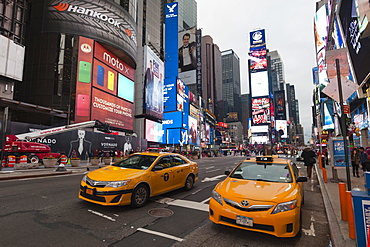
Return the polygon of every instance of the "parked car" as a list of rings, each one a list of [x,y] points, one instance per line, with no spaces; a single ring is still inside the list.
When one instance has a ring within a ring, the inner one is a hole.
[[[265,233],[273,235],[277,237],[295,237],[301,230],[302,222],[301,213],[302,205],[304,200],[303,189],[303,182],[307,182],[307,177],[302,176],[294,163],[288,159],[276,158],[273,156],[261,156],[240,162],[231,172],[227,171],[224,173],[229,176],[223,181],[217,184],[212,192],[212,196],[209,205],[209,219],[214,223],[247,230]]]

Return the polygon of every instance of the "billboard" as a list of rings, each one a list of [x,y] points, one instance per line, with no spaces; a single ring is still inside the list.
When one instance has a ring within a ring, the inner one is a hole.
[[[145,63],[144,70],[144,97],[145,102],[144,106],[146,115],[152,116],[158,119],[162,119],[163,115],[163,95],[164,81],[163,83],[164,77],[164,64],[156,54],[146,45],[144,48],[144,65]]]
[[[263,29],[259,30],[257,30],[250,32],[250,46],[252,47],[257,46],[261,46],[265,44],[265,30]]]
[[[136,25],[135,21],[127,11],[118,4],[113,1],[107,0],[94,1],[82,0],[78,1],[70,0],[65,0],[62,2],[59,0],[45,0],[45,7],[44,19],[42,27],[42,32],[52,32],[73,34],[88,37],[97,41],[105,43],[118,49],[123,50],[135,61],[137,45],[136,42]]]
[[[157,142],[161,143],[163,140],[163,136],[164,132],[162,128],[162,124],[146,119],[145,122],[145,131],[146,135],[145,136],[147,140],[148,141],[153,142]]]
[[[325,50],[327,39],[327,19],[326,6],[325,4],[315,13],[314,24],[314,29],[315,39],[317,58],[317,63],[319,71],[319,73],[321,72],[325,65]]]
[[[269,94],[268,73],[267,71],[259,71],[261,72],[251,73],[250,74],[250,86],[251,96],[254,97],[259,97],[268,96]]]
[[[197,64],[197,48],[198,46],[196,33],[197,31],[194,27],[193,29],[189,29],[178,33],[178,73],[179,71],[178,77],[187,85],[191,85],[196,83],[197,79],[196,80]]]
[[[75,112],[75,122],[82,122],[97,119],[103,122],[108,123],[113,127],[130,130],[133,130],[134,102],[134,81],[135,73],[134,69],[129,66],[113,54],[108,51],[100,44],[90,39],[83,37],[79,37],[79,48],[77,66]]]
[[[189,129],[189,134],[188,132],[189,140],[189,144],[190,144],[196,145],[198,143],[199,137],[198,131],[197,120],[194,118],[190,116],[189,115],[189,120],[188,120],[190,128]]]
[[[360,33],[358,20],[355,7],[354,0],[350,0],[346,1],[342,1],[339,12],[339,18],[340,20],[347,45],[348,50],[352,63],[355,77],[359,85],[364,81],[365,81],[370,72],[370,67],[367,65],[370,64],[370,37],[362,37]]]
[[[275,119],[278,120],[283,120],[287,119],[286,114],[286,110],[285,95],[285,91],[283,90],[279,90],[281,91],[275,91],[274,95],[275,109]]]
[[[252,124],[255,125],[264,124],[268,124],[271,122],[270,115],[270,99],[268,98],[256,98],[252,99]]]
[[[276,120],[276,130],[281,134],[281,138],[288,138],[287,128],[288,122],[287,124],[287,120]]]
[[[263,70],[267,70],[267,51],[265,46],[261,46],[263,47],[258,47],[258,49],[251,49],[249,53],[249,58],[250,62],[249,67],[250,65],[250,72],[255,72]]]

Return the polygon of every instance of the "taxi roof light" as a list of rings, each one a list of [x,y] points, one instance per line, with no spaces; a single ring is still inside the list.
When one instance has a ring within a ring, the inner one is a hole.
[[[271,156],[257,156],[256,159],[257,162],[261,161],[262,162],[273,162],[273,157]]]

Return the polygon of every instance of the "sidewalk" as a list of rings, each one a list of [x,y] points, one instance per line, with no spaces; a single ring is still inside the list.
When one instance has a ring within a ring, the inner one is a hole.
[[[321,170],[317,163],[315,167],[321,190],[324,204],[326,211],[333,247],[356,247],[357,241],[349,238],[348,227],[348,223],[341,220],[341,213],[339,195],[338,182],[333,182],[331,181],[333,177],[332,168],[329,166],[326,167],[328,183],[324,183]],[[93,166],[86,162],[77,167],[73,167],[70,165],[65,165],[66,171],[56,171],[58,167],[52,168],[45,168],[41,166],[35,169],[18,170],[14,170],[14,168],[3,168],[0,172],[0,181],[5,180],[12,180],[17,179],[37,177],[54,176],[85,172],[89,170],[94,170],[104,166],[103,162],[97,166]],[[352,176],[352,169],[351,172],[351,189],[358,188],[365,191],[364,185],[365,183],[361,170],[361,177],[359,178]],[[346,168],[342,169],[337,169],[338,179],[342,182],[346,183]]]
[[[341,218],[341,208],[340,204],[338,182],[333,182],[333,171],[331,166],[326,167],[328,183],[324,183],[322,172],[317,163],[315,166],[317,175],[319,182],[326,211],[329,225],[332,242],[334,247],[357,247],[357,241],[349,238],[348,224],[347,221],[343,221]],[[360,178],[353,177],[352,172],[352,168],[350,168],[351,189],[358,188],[363,191],[365,191],[364,183],[365,184],[362,170],[360,173]],[[341,182],[346,183],[346,189],[347,187],[347,176],[345,168],[337,169],[338,179]]]

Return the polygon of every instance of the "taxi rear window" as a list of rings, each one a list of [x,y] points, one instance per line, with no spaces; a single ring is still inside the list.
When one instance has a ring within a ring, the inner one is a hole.
[[[241,162],[237,167],[230,175],[231,178],[234,178],[247,180],[264,181],[271,182],[288,183],[292,183],[292,176],[288,165],[284,164],[268,163],[269,162],[262,163],[264,162]]]

